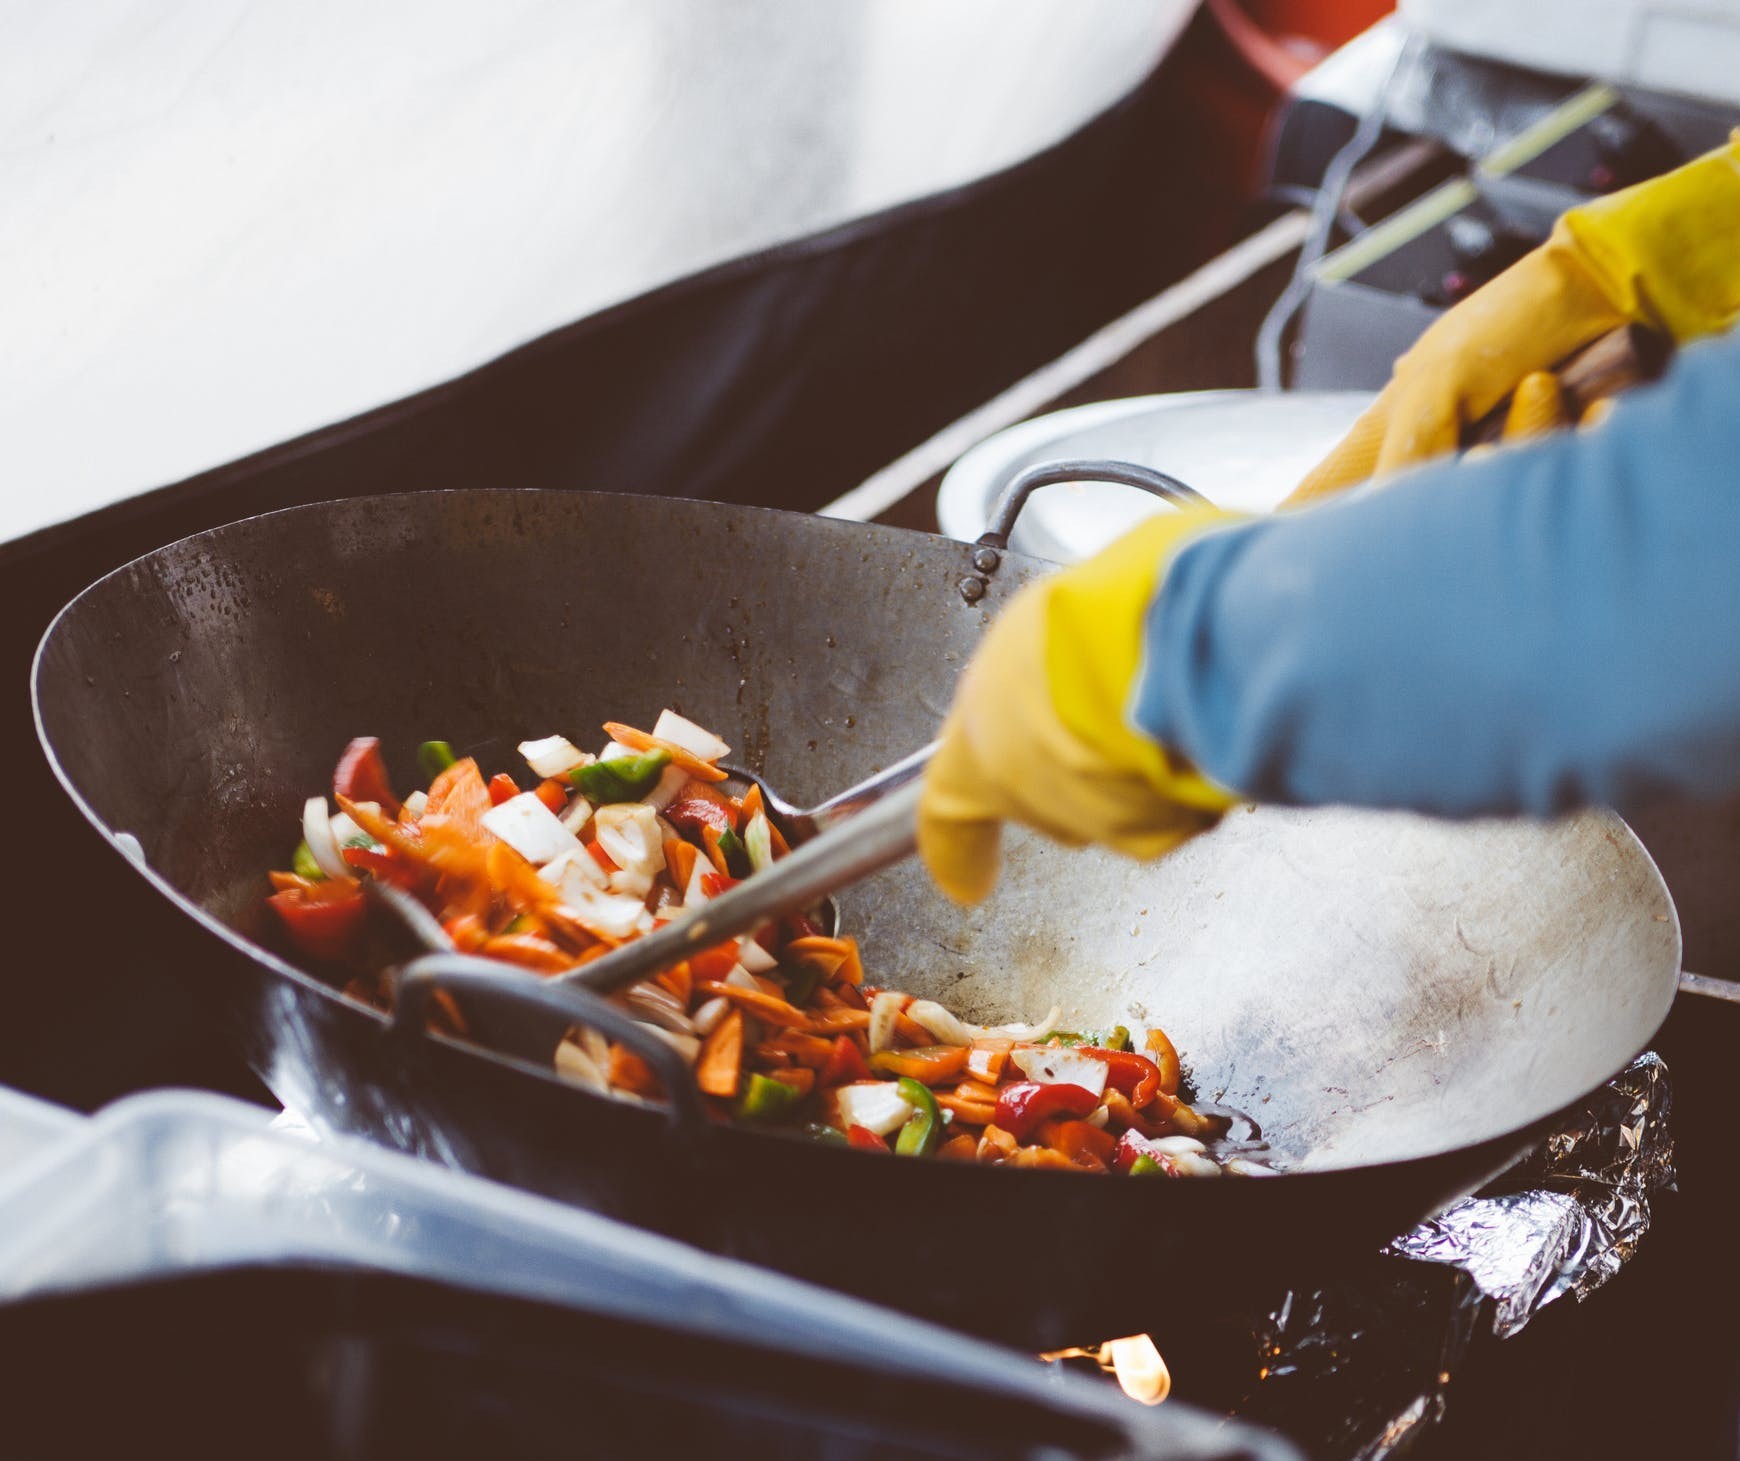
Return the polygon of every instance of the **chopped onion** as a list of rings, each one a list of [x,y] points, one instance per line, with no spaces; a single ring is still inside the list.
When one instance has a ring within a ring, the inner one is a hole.
[[[699,1007],[691,1017],[695,1030],[703,1036],[711,1033],[729,1011],[732,1002],[722,996],[713,998]]]
[[[302,820],[303,838],[320,870],[329,878],[352,878],[351,872],[341,855],[338,842],[333,830],[327,802],[323,795],[306,799]]]
[[[731,986],[747,990],[760,991],[761,987],[747,969],[740,963],[733,967],[722,982]]]
[[[589,1027],[581,1027],[578,1032],[581,1047],[601,1070],[607,1070],[610,1052],[610,1042],[603,1034]]]
[[[772,864],[773,852],[770,828],[764,813],[759,812],[751,818],[744,831],[743,839],[752,870],[758,873]]]
[[[628,895],[644,900],[654,885],[654,875],[645,871],[629,869],[619,869],[610,873],[608,877],[608,886],[612,892]]]
[[[570,1040],[565,1039],[557,1046],[554,1058],[554,1068],[559,1077],[571,1083],[602,1092],[608,1091],[608,1084],[603,1071],[588,1054]]]
[[[1011,1052],[1010,1059],[1029,1079],[1044,1084],[1067,1084],[1082,1087],[1096,1097],[1100,1096],[1105,1088],[1109,1066],[1105,1060],[1072,1048],[1044,1046],[1017,1048]]]
[[[915,1109],[905,1097],[901,1096],[895,1083],[879,1081],[840,1087],[836,1093],[837,1108],[842,1124],[862,1126],[880,1136],[886,1136],[905,1124]]]
[[[1185,1156],[1205,1153],[1207,1149],[1203,1143],[1193,1138],[1179,1135],[1148,1139],[1145,1146],[1169,1156]]]
[[[402,804],[405,810],[414,818],[421,818],[426,809],[428,799],[426,791],[418,789],[406,796]]]
[[[643,754],[633,748],[613,740],[604,747],[597,760],[605,762],[634,757]]]
[[[710,895],[706,892],[701,880],[704,876],[715,871],[713,867],[704,857],[697,857],[684,893],[684,907],[689,908],[698,908],[710,900]]]
[[[651,733],[656,738],[681,747],[704,761],[713,762],[729,754],[731,748],[715,734],[667,708],[662,711]]]
[[[1282,1175],[1277,1169],[1263,1164],[1244,1156],[1235,1156],[1227,1161],[1224,1169],[1227,1174],[1242,1177],[1269,1177]]]
[[[526,792],[513,797],[484,813],[480,821],[484,827],[533,863],[541,865],[560,857],[563,853],[580,849],[578,840],[534,793]]]
[[[983,1028],[963,1021],[951,1011],[936,1002],[916,999],[907,1009],[907,1014],[930,1033],[940,1044],[967,1046],[984,1033]]]
[[[647,883],[641,894],[650,889],[651,881],[666,865],[655,810],[641,803],[617,803],[600,806],[594,814],[593,824],[599,845],[617,866],[629,874],[646,877]]]
[[[641,804],[650,807],[656,812],[661,812],[676,800],[680,791],[690,778],[690,773],[678,765],[673,764],[665,767],[654,787],[641,800]]]
[[[574,796],[559,818],[563,826],[578,837],[590,821],[593,815],[592,805],[585,796]]]
[[[687,1034],[693,1031],[693,1024],[684,1011],[683,1003],[668,989],[654,980],[646,980],[634,985],[626,994],[626,1002],[646,1021],[677,1032]]]
[[[333,836],[341,851],[347,846],[366,845],[377,848],[381,845],[361,828],[348,814],[341,811],[332,815],[330,823]]]
[[[591,855],[583,850],[567,852],[539,869],[539,876],[561,889],[564,901],[576,906],[592,893],[603,891],[607,888],[607,878],[603,869]]]
[[[750,974],[763,974],[771,972],[778,967],[777,960],[763,948],[753,937],[743,936],[738,941],[740,963]]]
[[[1018,1023],[989,1027],[983,1033],[989,1036],[1008,1038],[1018,1041],[1042,1041],[1048,1038],[1055,1029],[1062,1016],[1061,1006],[1053,1005],[1044,1020],[1036,1024],[1022,1024]]]
[[[533,772],[541,778],[562,777],[579,766],[586,765],[591,758],[563,736],[554,735],[540,739],[521,742],[517,748]]]
[[[1188,1153],[1170,1158],[1171,1174],[1184,1177],[1217,1177],[1222,1175],[1220,1166],[1208,1156]]]
[[[879,993],[872,1002],[870,1011],[869,1036],[870,1050],[873,1054],[892,1047],[896,1018],[906,1003],[907,997],[899,992],[886,990]]]
[[[1085,1118],[1088,1124],[1100,1129],[1104,1129],[1109,1118],[1109,1108],[1103,1103]]]

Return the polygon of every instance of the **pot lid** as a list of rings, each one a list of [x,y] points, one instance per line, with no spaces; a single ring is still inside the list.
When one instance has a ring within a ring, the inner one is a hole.
[[[1368,392],[1270,392],[1229,390],[1147,396],[1092,403],[1031,419],[992,436],[962,456],[942,479],[937,508],[942,532],[969,541],[983,532],[999,493],[1018,472],[1047,461],[1091,457],[1129,461],[1163,470],[1191,485],[1218,506],[1245,512],[1270,512],[1341,437],[1374,397]],[[1105,483],[1071,483],[1043,489],[1032,497],[1010,537],[1013,550],[1066,563],[1090,555],[1166,504],[1136,489]]]

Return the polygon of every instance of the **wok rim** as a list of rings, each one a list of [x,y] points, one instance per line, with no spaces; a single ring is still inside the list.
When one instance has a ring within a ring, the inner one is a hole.
[[[56,779],[81,814],[123,862],[186,915],[233,950],[276,975],[374,1021],[383,1042],[393,1038],[389,1015],[348,995],[227,925],[179,890],[148,862],[134,859],[79,790],[58,757],[44,724],[42,685],[43,662],[50,643],[81,602],[136,566],[171,550],[266,520],[408,499],[455,497],[621,499],[644,500],[644,494],[539,488],[475,487],[432,489],[329,499],[254,514],[183,536],[127,560],[86,585],[57,611],[41,635],[32,657],[30,684],[32,719],[40,749]],[[1326,1178],[1344,1174],[1418,1169],[1453,1157],[1512,1148],[1506,1167],[1557,1119],[1589,1098],[1649,1047],[1674,1004],[1683,957],[1683,933],[1677,906],[1654,858],[1627,822],[1609,807],[1592,807],[1570,815],[1598,819],[1623,836],[1630,852],[1641,859],[1666,908],[1672,937],[1674,970],[1656,1010],[1647,1017],[1648,1033],[1609,1073],[1569,1100],[1472,1142],[1442,1146],[1376,1162],[1333,1162],[1275,1172],[1281,1178]],[[619,1111],[636,1109],[667,1123],[667,1107],[623,1101],[559,1078],[555,1071],[477,1044],[425,1029],[415,1037],[433,1040],[466,1057],[488,1061]],[[766,1131],[732,1121],[724,1129],[737,1136],[782,1143],[826,1157],[873,1155],[844,1153],[780,1130]],[[812,519],[818,514],[701,499],[659,497],[658,501],[678,501],[727,514]],[[951,537],[883,524],[853,524],[881,535],[971,546]],[[1096,1174],[1013,1167],[1025,1177],[1077,1180]],[[1004,550],[1004,561],[1045,570],[1058,566],[1016,551]],[[1222,1186],[1203,1181],[1142,1184],[1163,1191]],[[1009,1164],[959,1163],[981,1172],[993,1172]]]

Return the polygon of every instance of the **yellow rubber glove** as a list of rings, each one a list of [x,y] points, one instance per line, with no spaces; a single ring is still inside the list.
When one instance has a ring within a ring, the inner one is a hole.
[[[919,821],[919,850],[936,883],[958,903],[976,902],[991,891],[999,872],[1001,823],[1019,821],[1067,845],[1104,844],[1138,858],[1157,856],[1212,824],[1236,800],[1128,725],[1127,711],[1141,662],[1146,611],[1174,554],[1195,536],[1233,519],[1212,509],[1196,508],[1151,518],[1099,554],[1024,588],[990,628],[964,673],[924,782]]]
[[[1464,426],[1480,419],[1535,372],[1546,371],[1600,335],[1627,322],[1650,326],[1682,342],[1727,330],[1740,318],[1740,131],[1728,144],[1670,173],[1571,210],[1561,217],[1547,241],[1438,319],[1396,363],[1390,383],[1344,439],[1286,500],[1292,506],[1457,449]]]

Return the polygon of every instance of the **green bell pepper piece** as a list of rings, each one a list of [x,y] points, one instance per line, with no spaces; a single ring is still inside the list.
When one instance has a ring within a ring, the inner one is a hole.
[[[450,744],[443,740],[430,740],[420,744],[416,753],[418,762],[425,779],[432,782],[440,773],[455,764],[457,758]]]
[[[314,858],[309,844],[304,840],[297,845],[292,860],[292,871],[297,875],[311,881],[324,881],[327,876]]]
[[[728,829],[720,834],[718,844],[721,854],[725,857],[729,875],[739,879],[748,877],[753,870],[746,846],[740,837],[733,831]]]
[[[1137,1157],[1128,1170],[1128,1175],[1135,1176],[1165,1175],[1164,1168],[1150,1155],[1144,1154]]]
[[[850,1145],[844,1133],[833,1127],[822,1123],[809,1123],[803,1129],[803,1135],[810,1140],[822,1145],[835,1146],[844,1148]]]
[[[910,1077],[901,1077],[897,1084],[898,1093],[917,1108],[899,1132],[895,1147],[896,1155],[913,1156],[930,1156],[940,1144],[943,1126],[941,1113],[930,1089],[921,1082]]]
[[[595,762],[576,768],[568,774],[570,781],[591,801],[598,804],[615,803],[639,800],[651,790],[671,760],[670,752],[656,748],[639,755]]]
[[[777,1120],[789,1114],[803,1098],[795,1088],[780,1081],[752,1072],[736,1107],[736,1115],[741,1119],[763,1121]]]

